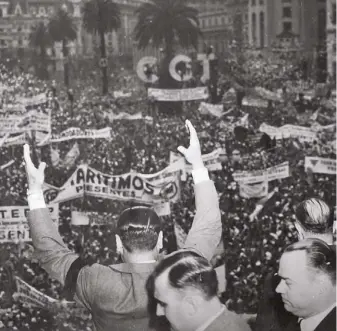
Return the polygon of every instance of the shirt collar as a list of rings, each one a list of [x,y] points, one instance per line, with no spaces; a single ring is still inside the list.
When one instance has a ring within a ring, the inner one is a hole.
[[[108,266],[112,269],[118,272],[125,273],[149,273],[153,272],[154,269],[157,262],[154,259],[153,263],[152,261],[148,261],[145,263],[124,263],[112,265]]]
[[[303,319],[304,318],[299,318],[298,320],[300,324],[301,331],[314,331],[316,328],[332,310],[335,308],[336,304],[335,302],[334,304],[322,312],[313,316]]]
[[[216,314],[209,319],[203,324],[198,328],[197,327],[196,331],[205,331],[208,327],[209,326],[226,310],[226,306],[223,305],[221,310]]]

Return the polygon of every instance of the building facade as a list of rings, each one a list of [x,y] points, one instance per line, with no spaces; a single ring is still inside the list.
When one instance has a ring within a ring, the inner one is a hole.
[[[327,0],[249,0],[248,8],[249,22],[249,42],[250,46],[256,49],[269,51],[286,56],[304,58],[312,68],[314,66],[321,68],[322,72],[326,66],[326,14]]]
[[[327,69],[328,73],[333,80],[336,81],[336,0],[327,0],[327,19],[326,17],[327,25]]]

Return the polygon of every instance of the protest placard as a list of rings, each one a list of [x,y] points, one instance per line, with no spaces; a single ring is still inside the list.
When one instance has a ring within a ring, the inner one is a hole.
[[[316,173],[327,174],[336,175],[336,160],[334,159],[325,158],[317,157],[305,157],[305,166],[306,172],[310,167],[313,173]]]

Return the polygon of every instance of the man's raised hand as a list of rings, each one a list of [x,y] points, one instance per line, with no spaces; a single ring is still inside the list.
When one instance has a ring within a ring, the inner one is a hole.
[[[181,146],[178,147],[178,151],[183,155],[188,162],[192,164],[194,170],[199,168],[203,168],[204,166],[201,154],[201,150],[199,140],[195,129],[189,120],[186,120],[186,121],[185,125],[190,134],[190,145],[187,150],[185,147]]]
[[[35,167],[31,159],[30,154],[30,148],[28,144],[23,145],[24,151],[24,157],[26,173],[27,174],[28,188],[30,192],[36,191],[40,191],[44,182],[44,171],[47,163],[41,162],[38,168]]]

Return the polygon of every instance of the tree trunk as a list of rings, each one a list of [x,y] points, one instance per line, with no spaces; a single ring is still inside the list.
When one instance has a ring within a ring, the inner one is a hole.
[[[102,91],[103,95],[106,95],[108,92],[108,82],[107,65],[101,66],[102,74]],[[100,45],[101,59],[106,59],[106,52],[105,37],[104,32],[102,29],[99,34],[100,34]]]
[[[63,38],[62,44],[62,48],[64,64],[64,83],[67,88],[69,87],[69,63],[68,54],[67,41],[64,39]]]

